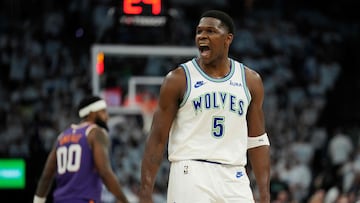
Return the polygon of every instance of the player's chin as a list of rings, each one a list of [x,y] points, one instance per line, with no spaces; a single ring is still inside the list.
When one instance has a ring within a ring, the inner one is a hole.
[[[201,62],[204,64],[209,64],[211,62],[211,58],[207,56],[203,56],[199,55],[201,56],[199,57]]]

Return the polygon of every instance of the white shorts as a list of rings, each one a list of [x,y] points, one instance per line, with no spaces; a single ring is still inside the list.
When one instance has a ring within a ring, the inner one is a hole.
[[[167,199],[167,203],[244,203],[254,203],[253,195],[250,186],[250,182],[244,167],[205,162],[203,161],[194,161],[191,160],[187,161],[171,162]]]

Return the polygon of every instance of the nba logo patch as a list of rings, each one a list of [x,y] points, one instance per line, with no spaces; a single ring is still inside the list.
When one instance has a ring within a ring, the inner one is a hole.
[[[242,171],[238,171],[237,173],[236,171],[236,178],[239,178],[243,176],[243,172]]]
[[[188,168],[188,166],[186,164],[184,167],[184,174],[188,174],[189,173]]]

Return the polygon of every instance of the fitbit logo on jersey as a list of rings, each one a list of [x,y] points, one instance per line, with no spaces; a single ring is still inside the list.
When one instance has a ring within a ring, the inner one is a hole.
[[[213,92],[209,93],[206,93],[201,95],[196,98],[193,99],[192,102],[194,108],[195,114],[196,115],[204,110],[219,109],[226,109],[226,108],[231,112],[236,113],[240,116],[244,114],[244,102],[242,99],[238,99],[236,96],[226,92]]]

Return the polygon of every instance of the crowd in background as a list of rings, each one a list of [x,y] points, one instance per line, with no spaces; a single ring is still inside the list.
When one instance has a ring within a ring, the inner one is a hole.
[[[243,14],[233,13],[237,29],[230,55],[259,72],[263,78],[265,90],[265,100],[264,107],[267,129],[272,146],[272,164],[271,191],[273,203],[300,202],[321,203],[360,202],[360,155],[359,128],[329,125],[321,116],[329,103],[329,93],[335,91],[337,83],[345,69],[341,52],[345,51],[343,45],[349,35],[354,29],[353,25],[331,18],[311,9],[300,9],[285,18],[277,9],[260,9],[245,7]],[[188,7],[174,7],[169,9],[169,23],[164,29],[147,28],[146,33],[139,28],[132,29],[119,25],[114,17],[114,8],[111,0],[93,1],[70,0],[68,1],[30,1],[26,3],[21,1],[3,2],[0,18],[0,126],[0,158],[19,157],[26,159],[28,173],[25,197],[30,201],[46,157],[59,132],[70,124],[77,121],[75,107],[84,95],[91,94],[90,47],[94,43],[137,44],[193,46],[194,26],[197,22],[198,16],[189,15]],[[114,168],[130,199],[136,202],[140,175],[140,164],[143,146],[148,132],[143,128],[144,118],[140,115],[119,115],[110,119],[110,135],[112,139],[112,160]],[[156,202],[165,202],[169,163],[164,161],[156,183]],[[152,68],[151,64],[133,74],[140,75],[162,75],[176,64],[161,65],[166,70]],[[104,202],[112,202],[112,197],[104,190]],[[339,102],[349,98],[337,98]],[[225,4],[220,6],[231,11]],[[360,112],[348,112],[356,115]],[[254,184],[255,197],[257,192]]]

